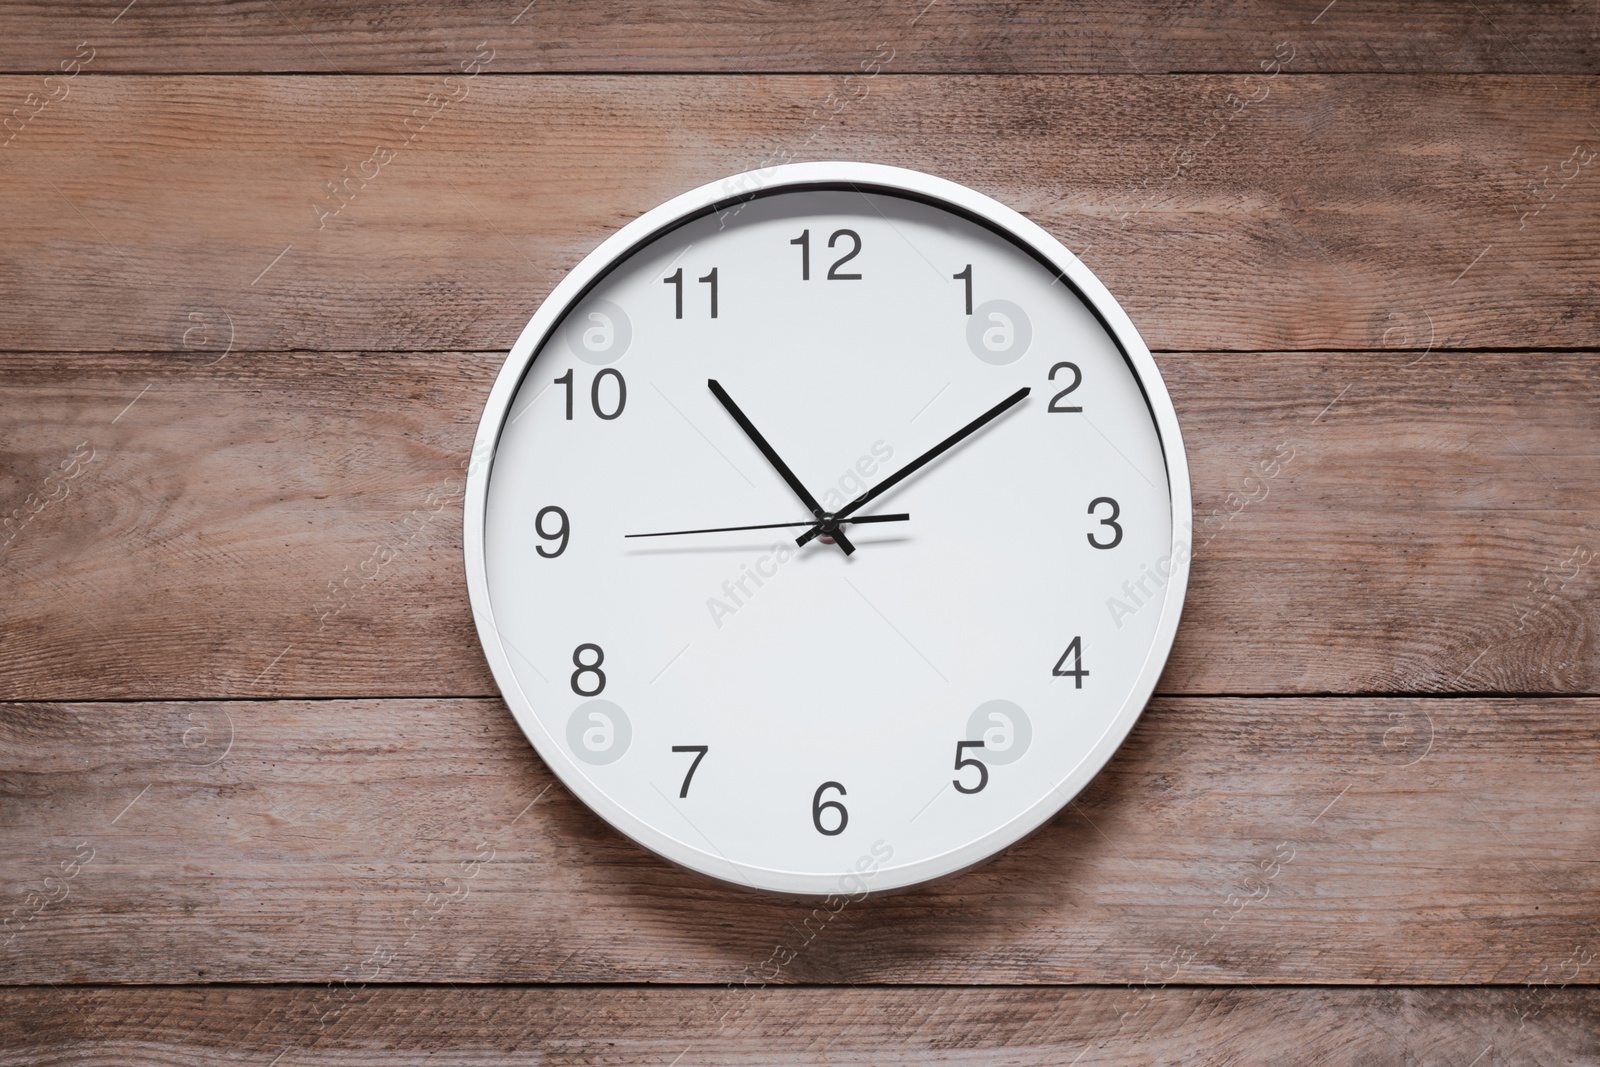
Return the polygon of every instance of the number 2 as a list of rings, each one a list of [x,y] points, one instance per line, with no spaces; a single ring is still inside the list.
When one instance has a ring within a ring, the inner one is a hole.
[[[857,232],[849,229],[840,229],[831,235],[828,242],[828,246],[831,250],[840,237],[848,237],[853,243],[853,249],[832,264],[826,277],[830,280],[861,280],[863,276],[859,273],[839,273],[839,268],[859,254],[862,248],[861,238]]]
[[[1082,373],[1076,364],[1069,362],[1059,362],[1052,366],[1048,375],[1049,380],[1054,381],[1058,371],[1065,370],[1070,371],[1072,375],[1071,383],[1064,389],[1053,396],[1046,411],[1053,413],[1076,413],[1084,411],[1081,406],[1058,406],[1058,403],[1080,386],[1082,382]]]

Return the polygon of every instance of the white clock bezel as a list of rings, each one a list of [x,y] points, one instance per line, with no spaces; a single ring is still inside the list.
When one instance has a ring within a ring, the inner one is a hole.
[[[950,852],[876,872],[869,887],[872,893],[909,887],[961,873],[1013,845],[1052,818],[1098,774],[1126,738],[1150,699],[1174,642],[1187,587],[1192,526],[1192,502],[1187,460],[1176,414],[1156,364],[1134,325],[1104,286],[1065,246],[1029,219],[989,197],[945,179],[886,165],[832,161],[789,164],[732,176],[679,195],[630,222],[600,244],[555,286],[518,338],[493,385],[475,437],[464,500],[464,552],[470,601],[480,641],[500,691],[522,730],[548,767],[591,809],[634,842],[669,861],[736,885],[751,886],[742,866],[668,836],[623,807],[596,786],[534,712],[532,703],[519,685],[495,623],[485,560],[485,513],[494,451],[520,384],[545,340],[584,295],[635,250],[689,221],[755,198],[802,189],[847,188],[909,197],[951,210],[1003,235],[1062,276],[1097,317],[1119,347],[1142,390],[1161,442],[1171,499],[1172,528],[1171,575],[1164,589],[1153,642],[1131,693],[1093,748],[1044,798],[1014,818]],[[802,897],[860,893],[852,869],[826,874],[763,870],[761,890]]]

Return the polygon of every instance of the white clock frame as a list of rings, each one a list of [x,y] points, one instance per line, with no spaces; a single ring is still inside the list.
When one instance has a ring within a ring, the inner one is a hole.
[[[501,693],[525,735],[567,788],[616,829],[657,856],[735,885],[749,885],[738,865],[663,834],[598,789],[534,712],[515,675],[495,622],[485,561],[485,518],[494,451],[518,389],[536,354],[574,306],[617,265],[636,250],[681,225],[756,198],[803,189],[839,188],[907,197],[950,210],[1004,236],[1058,274],[1095,315],[1121,351],[1145,397],[1161,445],[1171,500],[1172,530],[1171,573],[1163,591],[1154,638],[1132,691],[1094,747],[1045,797],[1015,817],[953,851],[876,873],[869,890],[876,893],[955,876],[1015,844],[1053,817],[1097,775],[1126,738],[1151,697],[1174,642],[1187,587],[1192,526],[1192,506],[1187,459],[1175,411],[1154,359],[1133,324],[1111,294],[1076,256],[1041,227],[992,198],[945,179],[910,170],[875,164],[830,161],[789,164],[732,176],[681,194],[630,222],[600,244],[555,286],[517,339],[492,388],[474,442],[464,501],[464,552],[470,600],[481,644]],[[794,896],[859,895],[860,876],[850,868],[835,874],[789,872],[761,889]]]

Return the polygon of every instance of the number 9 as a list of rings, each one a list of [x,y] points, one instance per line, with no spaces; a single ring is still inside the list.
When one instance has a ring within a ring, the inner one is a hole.
[[[568,544],[570,527],[567,513],[560,506],[545,506],[536,514],[535,529],[538,536],[545,541],[559,541],[559,545],[552,551],[547,551],[543,545],[536,546],[536,552],[543,558],[554,558],[560,556],[565,550]],[[559,526],[555,532],[546,532],[543,526],[545,516],[553,514],[559,518]]]

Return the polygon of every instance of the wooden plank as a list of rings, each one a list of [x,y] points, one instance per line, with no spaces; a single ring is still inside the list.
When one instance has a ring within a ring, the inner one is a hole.
[[[11,983],[156,983],[234,981],[522,982],[1043,983],[1596,983],[1600,762],[1599,699],[1183,699],[1158,699],[1107,769],[1071,807],[1005,856],[943,885],[879,899],[808,904],[747,895],[664,864],[614,833],[552,780],[499,701],[426,700],[36,705],[0,707],[0,737],[8,756],[0,797],[0,896],[14,920],[0,948],[0,970]]]
[[[140,3],[23,1],[8,4],[0,21],[0,71],[49,70],[85,39],[96,48],[95,68],[114,71],[222,73],[264,71],[449,73],[483,41],[495,50],[495,69],[526,72],[598,71],[857,72],[876,54],[894,70],[923,72],[1158,73],[1173,71],[1255,71],[1280,43],[1293,49],[1295,67],[1308,71],[1594,73],[1597,66],[1593,13],[1579,2],[1486,0],[1467,7],[1441,2],[1280,0],[1258,3],[1115,5],[989,3],[971,0],[719,4],[712,7],[635,2],[597,5],[565,0],[519,3],[401,0],[373,8],[307,0],[241,0],[223,7],[149,0]]]
[[[824,1064],[1097,1064],[1202,1062],[1277,1067],[1284,1063],[1449,1063],[1538,1064],[1593,1062],[1600,1049],[1593,1025],[1600,989],[1158,989],[1136,993],[1114,989],[786,989],[782,990],[555,988],[362,989],[349,996],[327,989],[213,987],[209,988],[0,990],[0,1065],[136,1062],[157,1065],[218,1061],[303,1064],[385,1067],[446,1061],[456,1064],[587,1063],[667,1065]]]
[[[556,278],[625,221],[692,186],[787,159],[856,158],[938,171],[1025,211],[1077,251],[1119,297],[1156,350],[1600,346],[1600,188],[1594,155],[1600,83],[1591,77],[1291,76],[1271,78],[881,76],[845,87],[828,77],[490,77],[448,83],[441,77],[78,77],[10,136],[1,168],[0,330],[12,350],[185,350],[222,334],[242,349],[506,349]],[[40,78],[0,77],[0,100],[39,96]]]
[[[472,630],[459,543],[463,466],[498,354],[227,354],[216,351],[173,356],[0,356],[0,538],[0,698],[62,699],[278,696],[492,695],[495,691]],[[1600,359],[1592,354],[1403,353],[1181,354],[1160,359],[1184,426],[1196,492],[1196,566],[1178,640],[1161,693],[1594,692],[1600,689],[1600,606],[1594,577],[1600,550]]]

